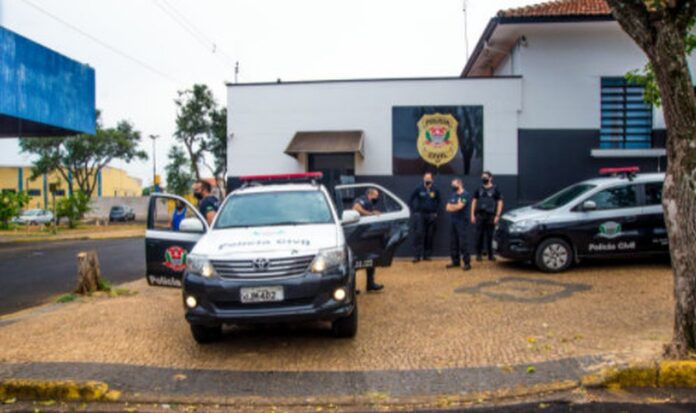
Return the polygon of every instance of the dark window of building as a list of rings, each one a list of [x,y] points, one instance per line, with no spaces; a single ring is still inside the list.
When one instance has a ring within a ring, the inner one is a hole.
[[[57,196],[65,196],[65,190],[63,189],[56,189],[54,193],[56,197]]]
[[[601,115],[600,148],[639,149],[652,147],[652,105],[643,101],[644,86],[632,83],[621,77],[608,77],[601,79]]]
[[[589,200],[595,201],[598,210],[606,210],[624,208],[629,208],[638,206],[636,187],[635,185],[625,185],[611,188],[601,191],[590,197]]]
[[[39,189],[28,189],[27,192],[28,195],[31,196],[40,196],[41,194],[41,190]]]
[[[646,205],[662,205],[662,195],[663,183],[649,183],[645,185]]]

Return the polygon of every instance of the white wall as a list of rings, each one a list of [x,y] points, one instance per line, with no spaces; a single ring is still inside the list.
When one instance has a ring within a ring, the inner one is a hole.
[[[498,174],[517,174],[517,118],[520,107],[520,79],[429,79],[425,80],[384,80],[254,85],[232,85],[228,87],[228,132],[233,135],[228,146],[228,172],[230,176],[265,173],[304,172],[305,166],[304,159],[297,160],[283,153],[296,131],[360,129],[365,133],[364,160],[356,159],[356,175],[390,175],[392,171],[392,106],[445,105],[484,105],[484,168],[493,170]]]
[[[627,34],[623,32],[617,22],[554,23],[519,25],[521,34],[527,38],[526,46],[520,46],[514,49],[515,73],[523,76],[522,98],[523,108],[520,118],[520,128],[559,129],[573,128],[584,129],[598,129],[600,125],[600,77],[613,76],[624,76],[627,71],[643,67],[648,62],[643,52]],[[654,111],[654,128],[664,128],[663,112],[658,107]],[[693,74],[696,58],[692,55],[689,59]],[[498,73],[506,75],[510,67],[502,67]]]

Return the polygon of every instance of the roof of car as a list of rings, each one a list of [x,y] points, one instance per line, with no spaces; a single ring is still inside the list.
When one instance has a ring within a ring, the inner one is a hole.
[[[253,185],[237,189],[231,194],[237,194],[260,193],[271,192],[294,191],[307,191],[320,190],[321,186],[316,184],[304,183],[283,183],[281,184]]]
[[[599,177],[583,181],[583,183],[598,185],[607,185],[624,182],[629,182],[627,178],[623,176],[607,176],[603,177]],[[660,182],[664,181],[665,175],[664,173],[638,173],[634,177],[629,181],[635,183],[654,182]]]

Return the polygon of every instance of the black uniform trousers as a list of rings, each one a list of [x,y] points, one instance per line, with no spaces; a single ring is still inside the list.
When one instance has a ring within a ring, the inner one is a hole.
[[[470,264],[470,259],[468,229],[469,226],[467,222],[463,220],[452,220],[451,224],[450,243],[450,249],[452,264],[459,265],[462,257],[465,264]]]
[[[436,220],[437,216],[435,213],[417,212],[414,215],[414,237],[413,241],[414,257],[417,258],[426,258],[431,256],[433,249],[433,243],[436,230]]]
[[[494,231],[495,227],[493,214],[476,212],[476,252],[477,256],[481,256],[485,247],[488,253],[489,258],[493,256],[493,249],[492,244]]]

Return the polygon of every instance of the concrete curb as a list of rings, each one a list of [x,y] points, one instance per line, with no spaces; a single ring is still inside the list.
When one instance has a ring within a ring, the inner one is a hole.
[[[586,375],[581,380],[582,387],[595,388],[601,387],[606,388],[638,387],[665,388],[696,388],[696,360],[671,360],[669,361],[659,361],[633,364],[623,367],[615,367],[609,368],[597,374]]]
[[[54,400],[77,401],[114,401],[118,400],[120,396],[120,392],[116,390],[110,390],[106,383],[98,381],[49,380],[25,379],[5,379],[0,381],[0,401],[4,401],[20,399],[29,400]]]

